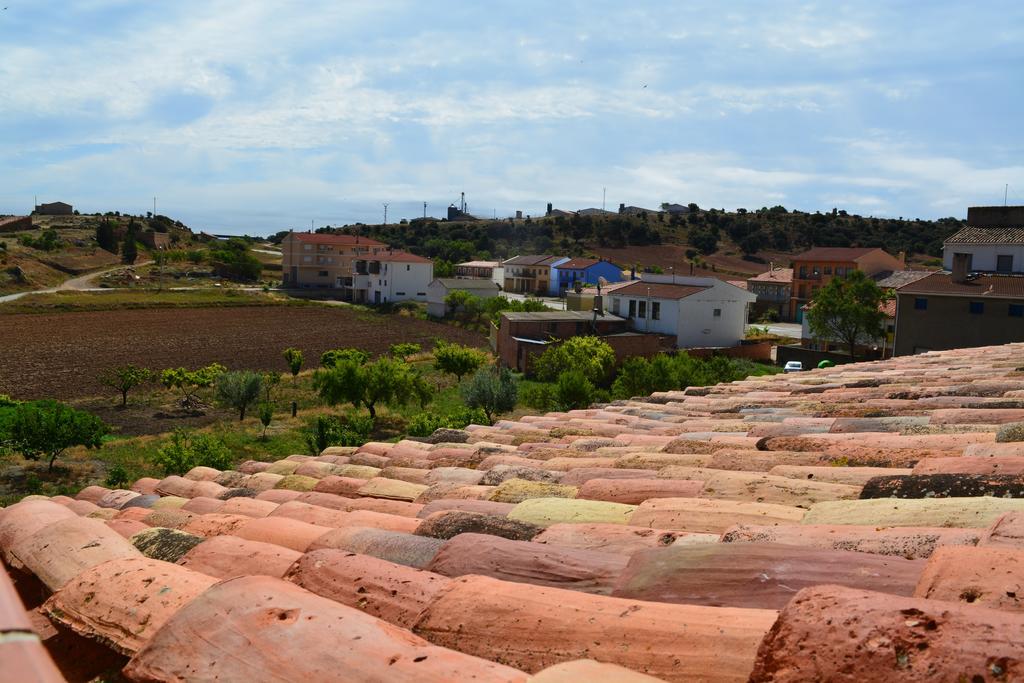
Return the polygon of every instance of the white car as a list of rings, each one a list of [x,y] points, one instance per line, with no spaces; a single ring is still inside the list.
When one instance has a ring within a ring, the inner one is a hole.
[[[803,371],[803,365],[801,361],[787,361],[782,371],[785,373],[799,372]]]

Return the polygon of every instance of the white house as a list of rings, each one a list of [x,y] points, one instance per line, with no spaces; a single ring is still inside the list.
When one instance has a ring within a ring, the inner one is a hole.
[[[436,278],[429,284],[427,291],[427,314],[434,317],[444,317],[448,312],[445,299],[450,292],[458,290],[468,291],[478,298],[491,298],[497,296],[501,290],[493,280],[478,278]]]
[[[756,301],[756,295],[736,286],[714,278],[655,275],[644,274],[643,279],[616,286],[606,294],[606,308],[610,313],[629,319],[634,330],[676,336],[676,347],[682,348],[735,346],[744,338],[748,307]]]
[[[968,272],[1019,273],[1024,271],[1024,227],[975,227],[969,226],[960,230],[945,241],[943,247],[943,266],[945,270],[952,271],[955,254],[967,254],[966,268]]]
[[[433,262],[429,259],[406,252],[388,250],[368,258],[355,260],[353,271],[353,302],[358,303],[380,304],[404,301],[427,301],[428,286],[433,279]]]

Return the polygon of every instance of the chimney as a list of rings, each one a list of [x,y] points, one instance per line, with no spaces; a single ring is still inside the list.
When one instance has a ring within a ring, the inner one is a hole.
[[[901,265],[904,270],[906,269],[906,251],[900,251],[897,256],[897,258]]]
[[[951,281],[954,283],[962,284],[967,282],[968,270],[972,255],[964,253],[954,253],[951,274]]]

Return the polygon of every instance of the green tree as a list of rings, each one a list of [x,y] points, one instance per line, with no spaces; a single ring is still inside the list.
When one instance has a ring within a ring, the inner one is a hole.
[[[629,358],[622,364],[612,385],[612,395],[617,398],[626,399],[637,396],[645,396],[652,393],[655,377],[651,362],[647,358],[637,356]]]
[[[361,365],[353,360],[344,360],[314,373],[313,384],[321,399],[330,406],[349,402],[355,407],[366,407],[372,419],[376,419],[376,408],[380,405],[401,406],[416,394],[416,376],[405,362],[386,357],[382,357],[372,363]]]
[[[443,259],[438,259],[434,261],[434,278],[449,278],[454,276],[454,264],[450,261]]]
[[[614,351],[606,342],[595,336],[577,336],[569,339],[545,351],[535,362],[532,368],[538,379],[545,381],[553,381],[566,371],[579,371],[593,386],[607,386],[612,377],[616,361]]]
[[[332,367],[343,361],[352,361],[360,365],[364,364],[369,360],[370,354],[362,350],[353,348],[327,350],[320,356],[320,365],[323,367]]]
[[[558,402],[564,410],[586,408],[594,402],[596,387],[581,370],[569,370],[563,372],[559,375],[555,384],[555,392]]]
[[[176,429],[168,443],[159,449],[154,459],[167,475],[175,474],[180,475],[184,474],[194,467],[201,466],[224,470],[230,469],[232,462],[232,453],[223,441],[211,435],[184,429]]]
[[[122,398],[122,407],[126,407],[129,390],[153,380],[155,374],[150,370],[129,364],[108,369],[99,374],[98,380],[102,385],[107,386],[119,392]]]
[[[422,348],[420,344],[412,343],[397,343],[390,346],[389,351],[392,356],[405,360],[410,356],[421,352]]]
[[[368,438],[372,429],[372,421],[352,420],[343,421],[336,416],[328,415],[319,415],[307,425],[303,432],[307,446],[312,454],[317,455],[330,446],[358,446],[363,444]]]
[[[129,265],[134,264],[138,256],[137,240],[138,236],[138,229],[133,219],[131,219],[122,242],[121,250],[122,262]]]
[[[849,347],[851,359],[855,359],[856,344],[872,343],[884,334],[885,313],[879,307],[887,295],[875,282],[862,271],[856,269],[844,277],[835,277],[815,295],[807,314],[811,332],[819,339],[840,341]]]
[[[300,373],[304,360],[302,350],[292,347],[284,349],[283,356],[294,379]]]
[[[235,409],[239,412],[239,420],[244,421],[247,408],[259,399],[263,385],[263,376],[257,372],[247,370],[227,372],[219,375],[216,380],[216,399],[221,405]]]
[[[195,395],[198,389],[212,386],[219,375],[226,371],[225,366],[215,363],[193,371],[182,367],[163,370],[160,375],[160,382],[167,389],[177,389],[183,393],[182,405],[188,409],[201,404]]]
[[[77,410],[63,403],[51,399],[18,404],[7,421],[7,439],[11,447],[27,459],[38,460],[42,457],[48,458],[48,471],[52,471],[54,461],[68,448],[78,446],[97,448],[101,445],[102,439],[109,431],[107,426],[97,417],[89,413]]]
[[[460,382],[463,376],[474,371],[486,362],[487,356],[482,351],[464,346],[439,340],[435,345],[433,353],[435,361],[433,366],[438,370],[455,375]]]
[[[102,220],[96,228],[96,240],[99,247],[113,254],[118,253],[118,244],[114,229],[114,225],[108,220]]]
[[[514,410],[518,397],[518,387],[510,371],[505,368],[494,369],[483,367],[475,372],[461,388],[461,394],[465,404],[471,408],[478,408],[483,410],[489,423],[493,423],[493,415]]]
[[[267,429],[272,421],[274,412],[273,409],[273,404],[266,402],[262,402],[259,407],[259,418],[263,428],[261,439],[265,441]]]

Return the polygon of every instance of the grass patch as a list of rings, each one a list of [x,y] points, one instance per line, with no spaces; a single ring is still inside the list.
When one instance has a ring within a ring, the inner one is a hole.
[[[46,294],[31,294],[14,301],[0,305],[0,314],[51,313],[78,311],[98,311],[158,308],[196,308],[283,305],[306,306],[315,304],[309,301],[291,298],[274,293],[254,292],[227,288],[223,289],[165,290],[115,290],[100,292],[64,291]]]

